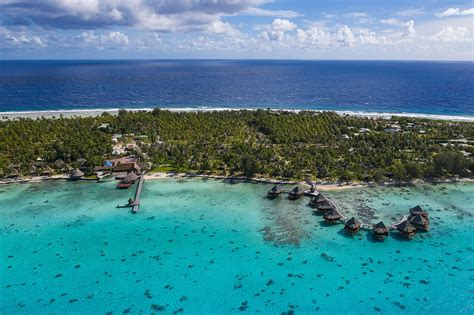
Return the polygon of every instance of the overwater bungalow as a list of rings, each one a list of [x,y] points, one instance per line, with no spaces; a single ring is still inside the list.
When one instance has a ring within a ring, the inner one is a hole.
[[[422,209],[418,204],[416,207],[410,209],[410,214],[413,216],[418,215],[418,214],[422,216],[427,219],[428,219],[428,213]]]
[[[126,177],[117,184],[117,188],[120,189],[127,189],[135,183],[139,178],[137,174],[133,172],[132,172],[128,174],[127,175]]]
[[[72,180],[78,180],[85,175],[82,171],[76,168],[76,170],[75,168],[71,174],[70,173],[69,179]]]
[[[342,217],[340,213],[335,209],[331,209],[333,210],[328,211],[324,214],[324,218],[327,223],[333,223],[338,221],[342,219]]]
[[[376,223],[378,224],[373,225],[373,229],[374,235],[376,239],[381,240],[385,239],[389,234],[389,230],[388,229],[383,222]]]
[[[294,189],[289,192],[289,198],[290,200],[294,200],[298,199],[302,196],[304,195],[304,191],[301,187],[297,186]]]
[[[273,199],[277,197],[282,193],[282,189],[276,185],[275,185],[270,189],[269,189],[267,193],[267,197],[270,199]]]
[[[396,228],[399,232],[402,235],[408,239],[412,239],[416,232],[416,229],[407,219],[396,226]]]
[[[345,231],[351,234],[353,234],[357,233],[360,229],[362,223],[353,217],[352,218],[348,220],[345,224],[345,228],[344,226]]]
[[[417,215],[411,215],[409,218],[409,222],[417,229],[423,231],[428,231],[429,229],[429,222],[425,217],[420,214],[415,214]]]
[[[334,210],[334,206],[330,203],[328,202],[330,201],[325,201],[325,202],[317,204],[316,207],[317,210],[321,212],[325,212],[327,211]]]
[[[312,198],[309,204],[311,207],[316,208],[317,208],[318,205],[326,202],[327,201],[325,197],[322,194],[318,194],[316,197]]]

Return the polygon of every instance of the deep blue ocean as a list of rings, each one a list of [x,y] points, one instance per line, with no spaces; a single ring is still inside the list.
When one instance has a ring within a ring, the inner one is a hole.
[[[332,61],[250,61],[212,60],[200,61],[156,60],[152,61],[0,61],[0,112],[15,111],[38,111],[64,109],[151,108],[155,107],[180,108],[212,107],[224,108],[317,109],[347,111],[405,113],[474,116],[474,62]]]

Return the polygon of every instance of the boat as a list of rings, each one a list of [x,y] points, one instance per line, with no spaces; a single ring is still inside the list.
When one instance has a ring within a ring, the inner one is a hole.
[[[112,180],[114,179],[113,176],[112,172],[108,171],[100,171],[96,173],[96,177],[98,182],[104,182],[102,181]]]

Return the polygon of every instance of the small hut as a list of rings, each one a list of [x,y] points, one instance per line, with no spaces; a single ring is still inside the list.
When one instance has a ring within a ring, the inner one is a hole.
[[[301,187],[297,186],[292,190],[290,191],[289,195],[289,199],[292,200],[296,200],[300,198],[300,197],[304,195],[304,191]]]
[[[78,180],[85,175],[82,171],[76,168],[76,170],[75,168],[71,174],[70,173],[69,179],[72,180]]]
[[[139,178],[137,174],[133,172],[131,172],[127,174],[124,179],[120,181],[117,185],[117,188],[122,189],[127,189],[136,182]]]
[[[18,169],[16,168],[11,168],[7,177],[10,178],[18,178],[20,175],[20,173]]]
[[[316,207],[317,210],[321,212],[324,212],[329,211],[334,209],[333,205],[327,201],[325,201],[325,202],[317,204]]]
[[[342,219],[342,217],[340,213],[335,209],[331,209],[333,210],[328,211],[324,214],[324,218],[327,223],[333,223],[338,221]]]
[[[357,233],[360,229],[362,223],[353,217],[345,223],[345,228],[344,226],[345,231],[351,234],[353,234]]]
[[[428,219],[428,213],[422,209],[418,204],[416,207],[410,209],[410,214],[413,216],[418,215],[418,214],[422,216],[427,219]]]
[[[282,189],[276,185],[275,185],[270,189],[269,189],[267,193],[267,197],[270,199],[275,199],[273,198],[279,197],[282,192]]]
[[[54,172],[52,168],[47,165],[42,169],[41,175],[42,174],[44,176],[51,176],[53,173]]]
[[[388,229],[383,222],[376,223],[378,224],[373,225],[373,231],[376,239],[381,240],[385,239],[389,234],[389,230]]]
[[[396,226],[396,228],[399,232],[402,235],[408,239],[412,239],[416,232],[416,228],[406,220]]]
[[[309,204],[311,207],[316,208],[317,208],[318,204],[322,204],[322,203],[326,202],[326,198],[321,194],[318,194],[316,197],[312,198]]]
[[[428,231],[429,229],[429,222],[425,217],[420,214],[415,214],[417,215],[411,215],[409,218],[409,222],[417,229],[423,231]]]

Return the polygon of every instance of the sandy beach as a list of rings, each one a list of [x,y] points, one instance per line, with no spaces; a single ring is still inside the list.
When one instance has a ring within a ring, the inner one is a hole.
[[[0,112],[0,120],[14,119],[19,118],[30,118],[34,119],[43,117],[46,118],[73,117],[92,117],[99,116],[104,113],[115,115],[119,112],[120,108],[115,108],[113,109],[61,110],[29,111],[20,111]],[[357,116],[371,118],[376,118],[391,119],[393,116],[424,119],[452,121],[474,122],[474,116],[468,116],[441,115],[431,114],[402,113],[353,111],[332,111],[336,113],[340,115]],[[185,107],[183,108],[160,108],[163,110],[167,110],[173,112],[201,112],[224,111],[257,110],[257,108],[243,108],[201,107]],[[128,111],[151,111],[155,108],[123,108]],[[290,109],[272,109],[272,111],[279,112],[299,112],[302,110]],[[332,110],[325,110],[312,109],[304,111],[312,111],[316,113],[331,111]]]

